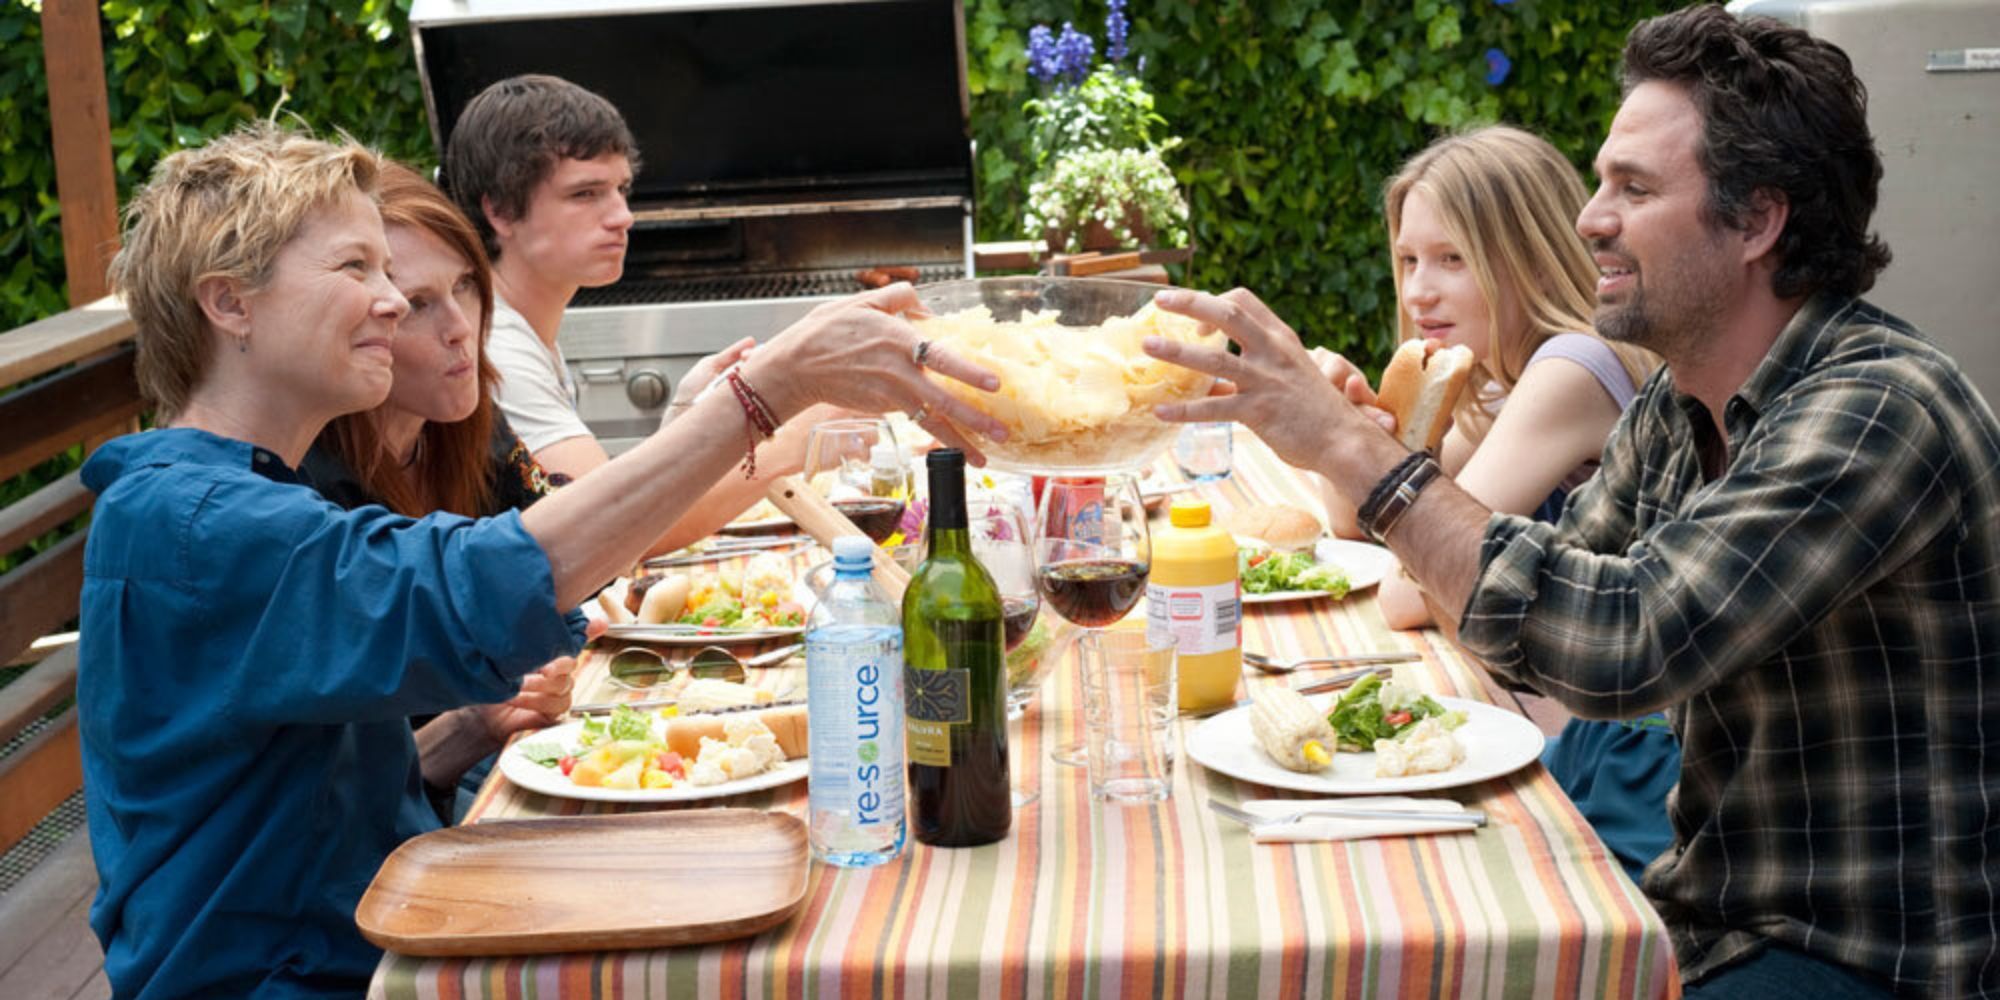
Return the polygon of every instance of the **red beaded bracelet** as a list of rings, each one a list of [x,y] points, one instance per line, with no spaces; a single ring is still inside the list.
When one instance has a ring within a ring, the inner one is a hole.
[[[750,426],[750,436],[745,461],[745,478],[755,478],[755,447],[760,440],[772,437],[777,433],[778,423],[769,406],[742,375],[737,367],[731,367],[723,376],[737,398],[744,411]]]

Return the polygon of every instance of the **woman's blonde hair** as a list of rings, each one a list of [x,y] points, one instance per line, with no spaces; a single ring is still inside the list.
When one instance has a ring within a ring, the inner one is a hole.
[[[126,208],[122,247],[110,265],[110,279],[137,324],[136,378],[142,393],[156,404],[163,420],[183,409],[205,373],[216,341],[195,293],[199,282],[212,277],[232,278],[253,289],[266,282],[279,251],[296,235],[314,211],[350,191],[373,197],[379,165],[378,155],[348,139],[330,143],[267,121],[247,124],[200,147],[176,152],[163,159]]]
[[[407,470],[391,457],[382,442],[375,419],[381,408],[336,417],[321,433],[317,442],[333,451],[373,497],[392,510],[415,518],[439,509],[471,517],[487,515],[497,485],[490,457],[496,407],[492,397],[500,377],[486,351],[494,307],[494,274],[479,233],[444,193],[408,167],[387,159],[383,162],[378,198],[385,227],[406,226],[432,236],[459,255],[470,270],[480,300],[477,373],[480,394],[474,411],[465,419],[447,423],[426,421],[419,433],[417,461]]]
[[[1386,186],[1385,215],[1392,252],[1399,235],[1404,204],[1412,192],[1422,191],[1439,217],[1447,235],[1471,270],[1487,305],[1490,338],[1485,361],[1475,367],[1471,382],[1477,391],[1463,395],[1453,418],[1472,441],[1478,441],[1492,424],[1491,403],[1511,391],[1536,348],[1559,332],[1595,333],[1591,321],[1598,270],[1574,224],[1589,195],[1571,164],[1550,143],[1524,130],[1506,126],[1488,126],[1441,138],[1407,162]],[[1635,386],[1642,384],[1660,362],[1654,354],[1632,345],[1609,343]],[[1502,286],[1513,290],[1527,322],[1519,337],[1502,330],[1497,308]],[[1395,267],[1399,341],[1422,336],[1407,311],[1401,308],[1403,273]]]

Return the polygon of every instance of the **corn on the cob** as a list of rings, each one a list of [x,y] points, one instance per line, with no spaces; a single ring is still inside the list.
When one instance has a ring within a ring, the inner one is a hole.
[[[1287,687],[1267,686],[1253,692],[1250,719],[1250,726],[1261,747],[1275,762],[1290,770],[1307,773],[1323,770],[1331,765],[1335,735],[1325,717],[1315,710],[1302,695]]]

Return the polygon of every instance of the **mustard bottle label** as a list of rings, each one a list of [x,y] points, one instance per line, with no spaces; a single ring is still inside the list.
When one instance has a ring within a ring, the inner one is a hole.
[[[1158,642],[1170,637],[1177,643],[1178,657],[1186,657],[1237,649],[1240,645],[1241,603],[1237,581],[1203,586],[1148,583],[1146,599],[1149,640]]]

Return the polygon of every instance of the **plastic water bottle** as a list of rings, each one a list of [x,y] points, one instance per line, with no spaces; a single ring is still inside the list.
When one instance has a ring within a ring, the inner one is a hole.
[[[848,536],[834,540],[834,578],[811,612],[806,639],[809,698],[809,838],[814,855],[822,861],[847,868],[879,865],[899,855],[905,840],[903,645],[900,610],[870,577],[874,545],[866,537]]]

